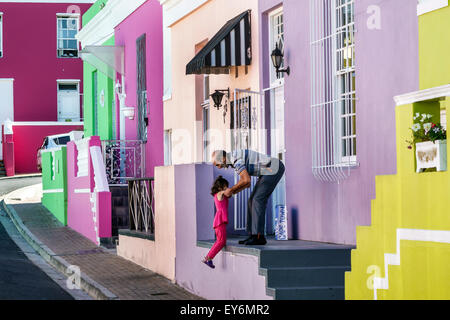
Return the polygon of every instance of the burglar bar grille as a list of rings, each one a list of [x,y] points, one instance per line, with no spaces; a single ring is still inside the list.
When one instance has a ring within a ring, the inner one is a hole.
[[[354,53],[354,0],[310,0],[311,34],[311,94],[312,148],[312,171],[317,180],[333,182],[344,180],[350,175],[350,167],[356,163],[356,132],[355,87],[354,82],[355,76]]]

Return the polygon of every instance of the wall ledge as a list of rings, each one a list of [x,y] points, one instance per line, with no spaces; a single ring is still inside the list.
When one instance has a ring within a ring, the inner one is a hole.
[[[119,236],[125,236],[134,238],[138,238],[151,241],[155,241],[155,236],[151,234],[149,234],[142,232],[132,230],[122,229],[118,231]]]
[[[446,97],[450,97],[450,84],[446,85],[418,91],[401,95],[395,96],[394,100],[397,106],[411,104],[417,102],[424,101],[441,98]]]

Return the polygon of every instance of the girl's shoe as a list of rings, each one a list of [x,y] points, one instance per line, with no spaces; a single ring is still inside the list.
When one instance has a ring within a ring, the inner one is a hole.
[[[203,260],[203,263],[207,265],[209,267],[213,269],[215,268],[215,267],[212,260]]]

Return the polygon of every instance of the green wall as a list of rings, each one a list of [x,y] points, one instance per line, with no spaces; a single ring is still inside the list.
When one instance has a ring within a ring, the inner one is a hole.
[[[84,108],[83,112],[84,116],[84,133],[86,138],[95,135],[99,135],[101,140],[107,140],[116,139],[113,135],[114,130],[113,115],[115,108],[113,111],[114,93],[114,80],[105,75],[90,64],[86,62],[83,63],[84,95]],[[83,16],[83,27],[97,14],[101,11],[101,4],[106,4],[107,0],[98,0]],[[95,119],[94,100],[94,74],[97,73],[97,119]],[[112,46],[115,44],[114,36],[101,45]],[[102,91],[105,93],[105,102],[103,107],[100,103],[100,99]],[[98,132],[95,132],[95,122],[97,122]]]
[[[98,0],[83,14],[82,21],[82,25],[83,27],[96,15],[102,10],[102,6],[106,4],[109,1],[107,0]]]
[[[61,150],[42,152],[42,168],[43,194],[42,203],[63,225],[67,226],[67,152],[66,147],[61,147]]]
[[[419,46],[420,68],[420,90],[445,85],[450,83],[450,22],[450,6],[427,13],[423,15],[419,16]]]

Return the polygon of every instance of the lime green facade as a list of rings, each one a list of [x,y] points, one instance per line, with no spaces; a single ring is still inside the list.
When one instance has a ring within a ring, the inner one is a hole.
[[[411,300],[422,299],[450,300],[450,198],[448,194],[450,190],[450,171],[417,173],[415,148],[409,149],[407,141],[411,141],[411,129],[415,122],[414,118],[417,113],[432,114],[431,123],[441,123],[441,111],[450,112],[450,96],[444,95],[418,101],[418,102],[396,106],[397,175],[376,176],[376,199],[372,201],[372,220],[370,226],[361,226],[357,228],[357,250],[352,250],[351,261],[351,271],[346,273],[345,282],[345,299]],[[442,8],[419,16],[420,64],[420,89],[424,90],[443,86],[450,83],[450,6]],[[446,155],[449,160],[450,150],[447,148]],[[426,156],[433,158],[432,152]]]
[[[450,84],[450,22],[450,6],[448,6],[419,16],[419,47],[420,69],[420,88],[421,90],[440,86]]]
[[[46,151],[42,153],[42,174],[43,192],[42,203],[63,225],[67,225],[67,151],[65,146],[59,149]]]
[[[84,94],[84,129],[85,137],[96,136],[100,136],[100,140],[109,140],[114,139],[114,128],[115,124],[114,117],[115,112],[114,95],[114,80],[98,70],[87,62],[83,62]],[[98,0],[83,16],[83,26],[87,24],[92,18],[102,10],[102,4],[106,4],[106,0]],[[113,46],[115,41],[113,36],[101,45],[108,46]]]

